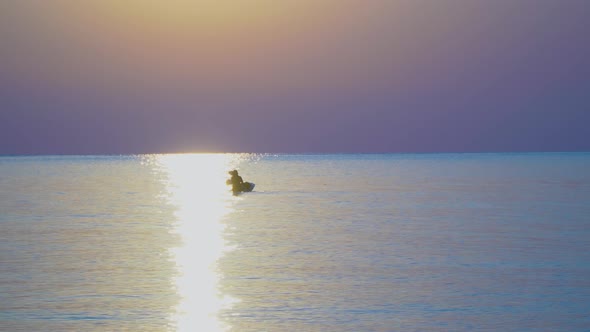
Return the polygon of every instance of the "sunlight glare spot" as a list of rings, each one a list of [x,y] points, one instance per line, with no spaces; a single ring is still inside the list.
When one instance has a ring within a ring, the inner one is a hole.
[[[221,296],[218,289],[219,276],[215,270],[217,261],[229,248],[225,246],[222,234],[224,227],[220,219],[231,211],[232,198],[225,184],[227,172],[231,167],[233,156],[224,154],[181,154],[159,156],[159,162],[168,177],[167,186],[170,203],[176,208],[176,220],[175,231],[182,238],[182,246],[172,249],[178,269],[178,275],[175,281],[178,294],[182,297],[174,319],[178,331],[221,331],[226,329],[217,317],[220,310],[230,307],[234,299]]]

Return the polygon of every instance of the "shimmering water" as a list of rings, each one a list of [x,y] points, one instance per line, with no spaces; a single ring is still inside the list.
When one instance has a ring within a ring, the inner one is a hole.
[[[0,157],[0,331],[364,331],[590,331],[590,153],[549,153],[545,154],[304,155],[223,155],[75,156]],[[244,179],[256,183],[255,192],[233,196],[226,185],[227,171],[237,167]]]

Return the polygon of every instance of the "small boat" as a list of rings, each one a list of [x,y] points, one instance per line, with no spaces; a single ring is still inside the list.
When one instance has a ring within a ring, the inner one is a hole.
[[[245,183],[242,183],[238,191],[234,191],[237,192],[252,192],[256,184],[248,182],[243,182]],[[231,185],[231,180],[227,180],[226,183],[227,185]]]
[[[246,182],[245,181],[242,185],[241,192],[250,192],[254,189],[255,185],[254,183]]]

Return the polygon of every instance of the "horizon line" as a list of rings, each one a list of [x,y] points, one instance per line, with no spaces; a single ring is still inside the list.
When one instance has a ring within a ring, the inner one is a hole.
[[[249,154],[272,155],[387,155],[430,154],[557,154],[580,153],[590,153],[590,150],[576,150],[554,151],[546,150],[548,151],[455,151],[437,152],[433,151],[421,152],[218,152],[197,151],[177,152],[151,152],[129,153],[91,153],[87,154],[81,153],[26,153],[6,154],[0,153],[0,157],[32,157],[55,156],[124,156],[147,155],[177,155],[200,154],[204,155],[211,154]]]

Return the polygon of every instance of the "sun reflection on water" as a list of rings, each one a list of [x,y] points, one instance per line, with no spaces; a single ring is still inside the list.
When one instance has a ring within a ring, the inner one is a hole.
[[[228,248],[224,243],[222,218],[231,211],[233,199],[226,186],[227,171],[233,167],[237,156],[226,154],[181,154],[158,156],[158,162],[168,177],[167,186],[170,203],[176,207],[176,224],[174,228],[181,238],[182,246],[173,249],[173,256],[177,264],[178,274],[175,280],[177,291],[181,299],[173,318],[178,331],[222,331],[227,329],[217,318],[219,311],[232,305],[233,299],[219,293],[218,284],[220,276],[216,270],[216,262]]]

